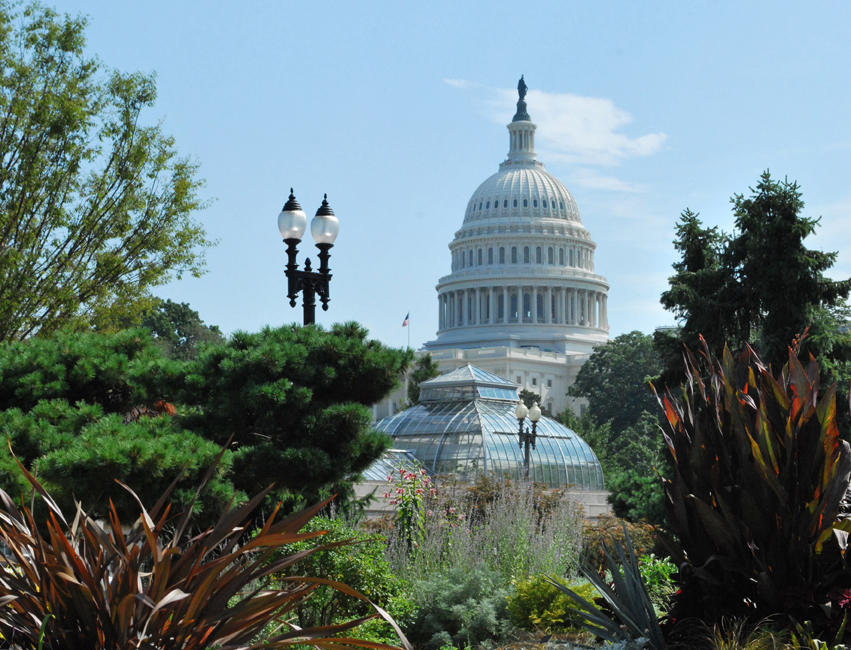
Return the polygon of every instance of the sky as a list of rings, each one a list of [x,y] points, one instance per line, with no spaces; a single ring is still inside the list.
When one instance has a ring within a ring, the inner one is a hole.
[[[301,304],[293,310],[286,299],[285,252],[276,221],[291,186],[310,219],[326,194],[340,222],[340,234],[331,253],[331,299],[328,312],[316,311],[319,324],[356,320],[387,345],[421,347],[437,330],[436,281],[451,270],[448,245],[461,225],[468,198],[506,157],[518,77],[525,74],[528,110],[535,124],[538,158],[576,197],[583,223],[596,243],[595,270],[609,281],[608,311],[612,337],[636,329],[646,333],[675,321],[658,303],[677,258],[672,243],[678,215],[687,208],[699,213],[705,224],[732,231],[731,195],[750,192],[764,170],[800,183],[806,215],[823,219],[809,246],[839,253],[831,277],[851,277],[851,37],[851,3],[844,0],[817,2],[527,2],[220,2],[62,0],[53,4],[61,12],[89,16],[87,49],[109,68],[157,74],[158,98],[144,118],[174,136],[179,152],[198,161],[210,206],[195,216],[218,245],[207,251],[206,275],[173,280],[153,293],[187,304],[226,333],[302,321]],[[317,252],[308,235],[301,247],[300,262]],[[410,312],[410,329],[401,325]]]

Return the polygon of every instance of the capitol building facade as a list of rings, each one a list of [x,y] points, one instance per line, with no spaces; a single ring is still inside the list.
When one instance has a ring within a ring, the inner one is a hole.
[[[509,150],[507,159],[499,165],[499,170],[480,185],[467,204],[462,226],[450,244],[451,272],[438,280],[438,337],[424,346],[445,373],[470,363],[541,395],[543,404],[553,415],[571,406],[578,414],[584,405],[564,394],[594,347],[608,341],[607,306],[608,285],[605,278],[595,273],[594,256],[596,245],[582,222],[578,207],[571,193],[558,179],[548,173],[535,154],[535,125],[530,119],[525,100],[526,86],[521,78],[516,112],[509,126]]]

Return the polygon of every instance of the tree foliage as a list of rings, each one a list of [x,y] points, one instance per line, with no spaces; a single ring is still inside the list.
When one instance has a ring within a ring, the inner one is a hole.
[[[687,209],[681,216],[674,244],[682,259],[674,265],[675,274],[669,280],[670,288],[661,297],[662,304],[683,322],[677,332],[660,332],[657,337],[658,346],[665,358],[666,370],[662,383],[672,386],[684,379],[683,344],[697,350],[702,335],[713,353],[718,354],[727,342],[737,350],[750,343],[765,362],[779,369],[785,363],[788,346],[812,324],[821,323],[820,335],[803,342],[798,349],[801,355],[811,352],[821,359],[843,357],[847,348],[847,335],[829,323],[832,310],[841,307],[851,288],[851,280],[835,281],[823,275],[836,262],[836,254],[807,249],[803,241],[815,232],[820,219],[801,216],[804,205],[798,185],[794,182],[773,180],[767,170],[750,196],[734,195],[731,200],[735,219],[735,232],[728,236],[714,228],[704,228],[697,215]]]
[[[390,440],[371,429],[369,406],[390,391],[409,360],[409,354],[367,339],[365,329],[346,323],[327,332],[318,327],[283,327],[254,334],[238,333],[227,343],[207,345],[196,360],[168,359],[146,330],[138,329],[112,333],[61,333],[0,345],[0,431],[9,437],[16,454],[45,481],[60,502],[71,506],[76,497],[93,514],[104,514],[111,498],[123,514],[137,506],[114,479],[131,486],[143,499],[154,497],[184,471],[175,496],[179,499],[189,498],[219,449],[233,435],[233,443],[195,509],[200,514],[217,512],[237,492],[256,493],[255,486],[276,483],[274,498],[286,498],[289,509],[304,501],[316,502],[322,492],[350,492],[352,479],[382,453]],[[0,479],[6,491],[18,496],[26,486],[5,449],[0,452]]]
[[[409,405],[414,405],[419,404],[420,390],[420,384],[423,382],[440,375],[439,364],[433,360],[430,353],[426,354],[417,358],[411,371],[409,377],[407,391],[407,398]]]
[[[204,205],[198,196],[197,164],[177,153],[173,138],[164,134],[159,124],[145,127],[142,112],[155,103],[155,76],[107,70],[97,59],[85,55],[85,18],[63,16],[34,2],[24,8],[6,1],[0,3],[0,266],[0,341],[21,339],[67,327],[114,324],[116,318],[143,309],[150,301],[149,289],[185,271],[198,276],[203,266],[203,248],[211,244],[192,214]]]
[[[570,396],[587,398],[592,419],[598,426],[610,421],[613,432],[618,432],[637,422],[643,411],[655,411],[655,399],[649,384],[661,371],[660,359],[653,345],[653,338],[636,330],[619,336],[596,348],[587,362],[583,364],[568,392]]]
[[[170,300],[164,301],[157,299],[153,307],[143,313],[139,324],[150,331],[169,357],[180,359],[194,359],[197,355],[199,343],[222,343],[225,339],[217,325],[209,326],[204,323],[197,312],[186,303],[176,303]]]
[[[566,425],[576,431],[594,450],[603,468],[610,503],[615,514],[632,522],[646,520],[662,526],[665,519],[661,488],[657,471],[665,473],[668,464],[660,431],[656,400],[649,383],[662,371],[661,361],[651,336],[634,331],[619,336],[596,348],[587,362],[582,366],[569,390],[569,395],[587,398],[590,406],[581,419],[569,412],[560,415]]]

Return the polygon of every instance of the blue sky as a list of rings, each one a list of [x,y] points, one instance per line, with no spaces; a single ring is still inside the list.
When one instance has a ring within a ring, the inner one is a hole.
[[[851,276],[851,37],[851,2],[732,2],[469,2],[146,2],[64,1],[54,4],[60,11],[89,16],[88,49],[112,68],[158,73],[158,100],[147,119],[161,120],[182,153],[198,159],[212,206],[197,216],[219,245],[208,252],[208,273],[200,279],[185,278],[158,289],[156,294],[192,305],[206,321],[228,332],[301,321],[301,308],[292,310],[285,299],[284,252],[275,221],[291,186],[310,217],[326,194],[340,221],[340,234],[332,253],[332,302],[317,322],[360,321],[379,339],[396,347],[408,343],[402,319],[410,311],[412,347],[434,338],[437,325],[436,281],[450,271],[448,245],[461,224],[468,198],[506,156],[517,78],[523,73],[529,86],[528,111],[536,123],[539,160],[571,190],[597,247],[596,270],[610,281],[609,316],[613,335],[674,322],[658,303],[675,258],[672,242],[676,217],[688,206],[709,224],[731,230],[730,195],[748,192],[764,169],[800,182],[808,216],[823,216],[822,227],[810,246],[840,252],[834,278]],[[301,248],[316,261],[310,237]]]

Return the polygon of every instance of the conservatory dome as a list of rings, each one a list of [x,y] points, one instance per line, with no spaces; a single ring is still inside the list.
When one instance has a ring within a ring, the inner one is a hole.
[[[431,472],[444,475],[453,474],[464,480],[473,480],[480,475],[522,480],[524,457],[518,442],[518,423],[513,411],[518,402],[518,385],[469,364],[421,384],[420,404],[377,422],[375,428],[391,437],[395,448],[411,454]],[[543,416],[538,423],[536,449],[531,452],[530,479],[554,487],[570,486],[582,490],[604,490],[603,473],[598,459],[587,443],[571,430],[550,418]]]

